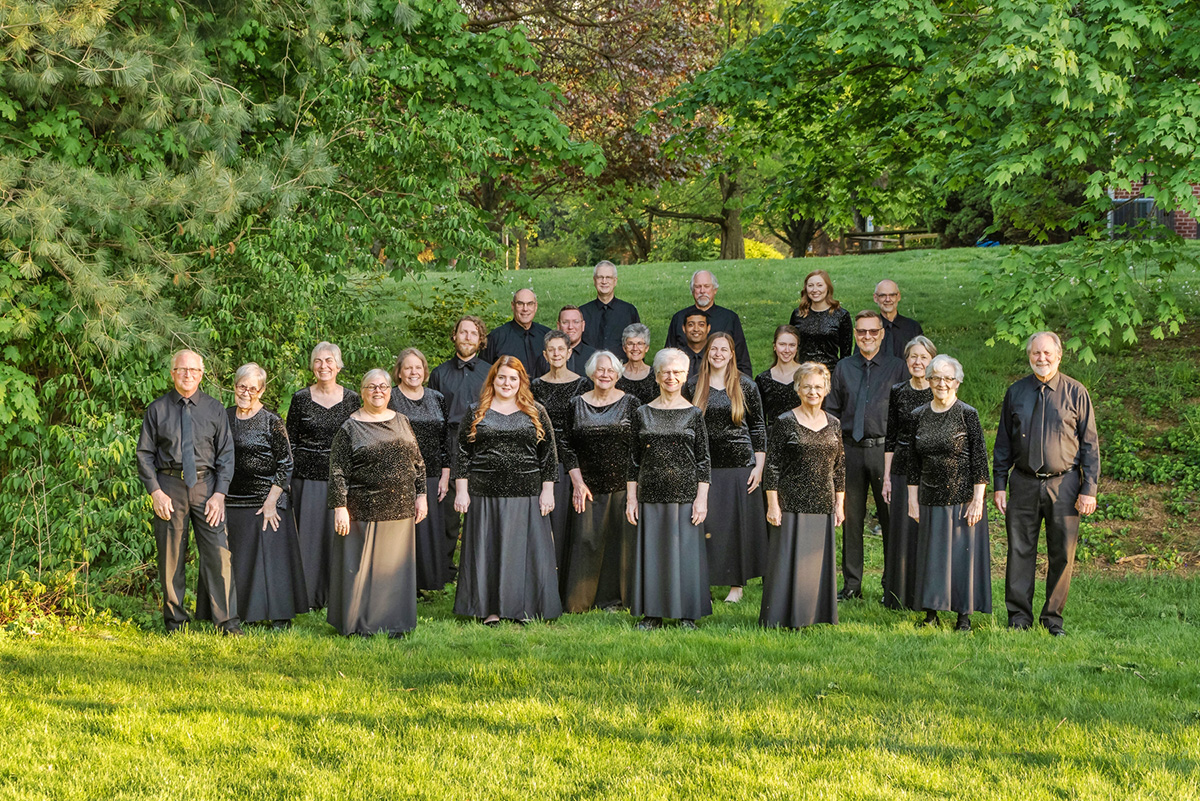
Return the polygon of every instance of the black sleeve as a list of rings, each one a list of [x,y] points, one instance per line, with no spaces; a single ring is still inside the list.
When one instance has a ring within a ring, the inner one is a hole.
[[[539,418],[544,434],[542,440],[538,442],[537,449],[538,458],[540,465],[542,482],[555,482],[557,474],[557,456],[554,430],[548,414],[543,406],[537,404]]]
[[[427,496],[426,469],[422,455],[416,441],[415,433],[412,428],[409,420],[403,414],[398,414],[403,429],[405,429],[412,446],[413,459],[411,463],[413,474],[415,497]]]
[[[840,419],[844,410],[845,394],[843,375],[843,371],[835,366],[831,380],[831,389],[826,399],[825,406],[827,412],[835,417]]]
[[[214,444],[214,451],[216,479],[214,493],[228,494],[235,467],[235,454],[232,433],[227,414],[221,407],[218,417],[217,428]]]
[[[579,468],[578,457],[572,445],[572,440],[576,417],[577,404],[573,398],[567,407],[566,418],[561,439],[558,443],[559,456],[564,469],[568,473],[572,470]]]
[[[282,419],[272,414],[269,423],[269,436],[273,454],[276,459],[276,472],[273,480],[273,484],[285,490],[289,487],[294,466],[294,462],[289,440],[285,425]]]
[[[1012,433],[1010,429],[1014,387],[1010,386],[1005,395],[1002,405],[993,452],[993,471],[995,491],[1006,491],[1008,477],[1014,463],[1015,457],[1012,448]]]
[[[762,401],[757,385],[754,381],[747,379],[742,379],[742,386],[746,410],[746,422],[748,427],[752,445],[752,450],[756,453],[765,452],[767,445],[767,431],[764,416]]]
[[[974,408],[967,406],[964,410],[964,424],[966,428],[969,457],[969,463],[968,467],[972,485],[987,484],[989,479],[988,470],[986,444],[978,414]]]
[[[440,448],[439,455],[440,463],[444,468],[449,466],[449,450],[450,446],[447,438],[449,429],[448,420],[448,406],[444,395],[439,392],[437,398],[437,404],[441,415],[443,436],[440,439]]]
[[[915,411],[913,415],[912,428],[914,439],[914,446],[909,448],[906,454],[908,461],[906,473],[907,482],[909,486],[917,486],[920,484],[923,465],[922,459],[915,446],[915,442],[917,431],[920,425],[921,415],[920,411]],[[923,410],[927,406],[923,406],[918,408]]]
[[[704,420],[704,415],[698,411],[693,418],[696,422],[694,423],[695,435],[694,456],[697,467],[697,483],[711,483],[711,460],[709,454],[708,439],[706,427]]]
[[[885,437],[885,444],[884,449],[885,453],[895,453],[900,426],[900,415],[898,399],[902,385],[894,385],[890,391],[889,397],[888,416]]]
[[[850,313],[843,308],[844,313],[840,318],[838,326],[838,336],[839,358],[845,358],[853,353],[853,330],[854,324]]]
[[[741,321],[739,316],[734,315],[732,328],[735,329],[730,333],[733,337],[735,345],[735,356],[739,371],[749,378],[753,378],[751,359],[749,354]]]
[[[770,428],[768,434],[765,466],[762,483],[764,491],[778,491],[779,481],[781,470],[781,452],[786,436],[785,425],[777,420]]]
[[[156,424],[152,419],[156,408],[152,405],[146,409],[136,450],[139,477],[146,489],[148,494],[160,489],[157,479],[157,472],[155,464],[155,456],[157,451],[156,438]]]
[[[470,461],[474,448],[474,443],[468,439],[473,421],[476,413],[476,404],[471,404],[464,415],[458,430],[457,449],[457,457],[452,467],[451,480],[463,479],[467,478],[470,470]]]
[[[1077,435],[1079,443],[1079,461],[1081,472],[1081,485],[1080,494],[1094,497],[1097,493],[1100,474],[1100,460],[1098,438],[1094,408],[1086,389],[1081,387],[1077,415]]]
[[[641,454],[642,450],[640,442],[641,414],[640,410],[635,410],[631,417],[631,428],[630,447],[627,474],[627,482],[637,482],[639,477]]]
[[[335,434],[331,445],[328,487],[328,508],[332,509],[347,506],[348,487],[351,468],[351,456],[352,452],[349,434],[345,428],[340,428]]]

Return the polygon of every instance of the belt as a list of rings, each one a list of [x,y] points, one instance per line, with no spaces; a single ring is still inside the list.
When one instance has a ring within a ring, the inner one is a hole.
[[[184,480],[182,469],[158,469],[157,472],[161,474],[175,478],[180,480]],[[208,469],[197,469],[197,480],[202,479],[207,477],[210,472]]]
[[[885,437],[869,438],[865,438],[856,442],[847,434],[843,434],[844,443],[862,448],[871,448],[882,447],[885,443]]]
[[[1056,478],[1076,470],[1078,466],[1072,466],[1066,470],[1055,472],[1036,472],[1030,471],[1017,467],[1016,470],[1024,475],[1042,480]]]

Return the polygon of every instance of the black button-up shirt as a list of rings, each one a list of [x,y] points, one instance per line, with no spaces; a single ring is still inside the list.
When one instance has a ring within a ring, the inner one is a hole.
[[[1098,439],[1093,407],[1087,389],[1078,381],[1060,373],[1046,382],[1045,409],[1042,450],[1044,463],[1039,472],[1058,473],[1079,467],[1082,477],[1080,494],[1091,496],[1097,495],[1100,467]],[[1004,398],[993,454],[995,490],[1005,492],[1010,470],[1015,468],[1031,474],[1038,467],[1029,463],[1029,436],[1033,426],[1033,416],[1042,382],[1033,373],[1010,386]]]
[[[737,314],[730,309],[713,304],[707,311],[710,328],[710,333],[727,332],[733,337],[735,348],[735,357],[739,372],[753,378],[751,362],[740,318]],[[671,321],[666,340],[666,347],[670,347],[688,350],[684,327],[687,316],[699,308],[694,305],[676,312]]]
[[[446,413],[446,422],[449,427],[458,427],[469,406],[478,403],[481,390],[485,383],[491,365],[479,357],[464,361],[456,355],[439,365],[431,371],[428,384],[430,388],[439,392],[445,397]]]
[[[585,323],[582,339],[583,344],[597,350],[609,350],[625,361],[622,343],[622,335],[625,328],[632,324],[641,322],[637,308],[632,304],[614,297],[608,304],[604,304],[597,298],[581,306],[580,310]]]
[[[482,355],[493,364],[501,357],[507,355],[514,356],[520,360],[531,378],[537,375],[536,371],[538,358],[545,348],[544,336],[552,329],[533,321],[528,329],[523,328],[513,319],[489,332],[485,351]]]
[[[923,334],[923,329],[920,323],[913,319],[897,314],[894,320],[883,319],[884,336],[880,350],[896,357],[903,359],[905,346],[915,337]]]
[[[149,494],[160,488],[157,476],[158,471],[182,471],[182,405],[185,400],[175,389],[155,400],[147,407],[137,447],[137,456],[139,477]],[[218,401],[202,391],[198,391],[185,401],[192,405],[191,413],[193,424],[193,447],[198,475],[207,472],[215,474],[214,493],[228,494],[235,467],[234,443],[225,407]]]
[[[885,353],[881,350],[870,360],[872,365],[867,386],[867,406],[865,411],[863,439],[875,439],[886,436],[889,401],[891,386],[909,378],[905,361]],[[859,391],[866,374],[867,360],[858,352],[839,361],[834,369],[831,384],[831,390],[825,402],[825,411],[839,418],[843,434],[849,437],[852,433]]]
[[[702,349],[699,353],[694,351],[685,343],[681,350],[689,357],[689,366],[688,381],[693,381],[697,379],[699,374],[699,370],[706,356],[706,350]]]

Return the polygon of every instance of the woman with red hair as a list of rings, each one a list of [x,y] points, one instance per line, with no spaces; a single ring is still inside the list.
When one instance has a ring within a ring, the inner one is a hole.
[[[482,619],[486,625],[495,625],[502,619],[518,621],[558,618],[562,610],[557,577],[554,543],[548,516],[554,507],[554,483],[557,465],[553,427],[545,409],[533,399],[527,374],[519,358],[502,356],[491,366],[478,403],[469,408],[459,429],[457,462],[453,467],[456,511],[466,514],[454,609],[456,614]]]
[[[824,365],[832,372],[838,360],[851,355],[853,344],[853,323],[849,312],[835,299],[832,280],[826,270],[814,270],[806,276],[803,291],[796,310],[791,315],[790,324],[799,332],[799,347],[795,357],[796,363],[816,362]]]

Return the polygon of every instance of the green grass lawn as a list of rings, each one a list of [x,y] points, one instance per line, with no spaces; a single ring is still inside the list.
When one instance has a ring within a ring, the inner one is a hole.
[[[913,616],[879,607],[880,540],[867,538],[868,599],[841,605],[841,625],[796,632],[762,631],[756,625],[761,585],[753,581],[741,605],[719,604],[698,631],[637,632],[628,614],[588,613],[547,624],[491,629],[453,619],[449,592],[421,603],[419,629],[404,641],[341,639],[314,613],[286,632],[256,631],[237,641],[196,630],[177,637],[96,623],[30,636],[0,629],[0,799],[182,798],[721,799],[1025,799],[1200,798],[1200,582],[1186,570],[1119,575],[1085,568],[1073,584],[1063,639],[1003,629],[1002,534],[994,527],[994,616],[976,615],[975,633],[915,629]],[[992,429],[1005,385],[1028,368],[1018,347],[985,348],[988,325],[975,310],[975,272],[995,251],[964,250],[816,260],[716,264],[721,303],[742,313],[756,370],[766,366],[772,328],[788,319],[805,273],[818,265],[832,272],[838,295],[851,310],[868,307],[876,279],[894,277],[905,293],[901,311],[922,320],[935,343],[964,362],[967,377],[961,393]],[[1188,423],[1184,411],[1200,394],[1193,344],[1064,368],[1105,394],[1105,414],[1127,433]],[[658,344],[671,313],[689,303],[687,278],[698,265],[641,265],[621,268],[619,295],[638,304]],[[514,286],[532,284],[541,296],[541,320],[550,324],[559,305],[592,298],[589,269],[505,273],[493,293],[505,303]],[[404,344],[405,304],[396,303],[384,319],[397,347]],[[417,299],[437,277],[396,289]],[[1194,540],[1193,522],[1184,515],[1174,525]]]

